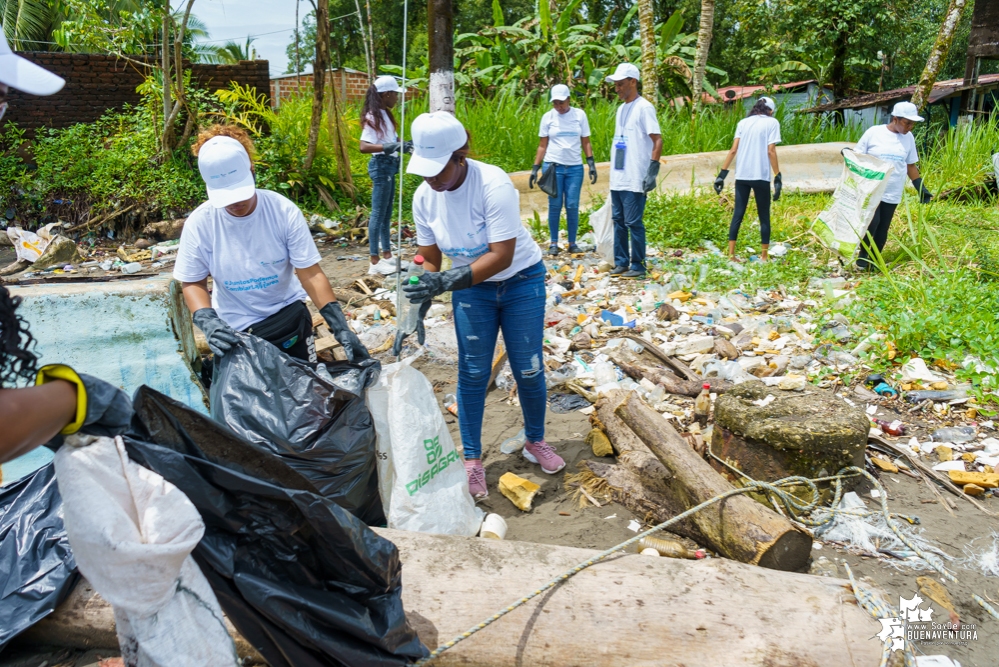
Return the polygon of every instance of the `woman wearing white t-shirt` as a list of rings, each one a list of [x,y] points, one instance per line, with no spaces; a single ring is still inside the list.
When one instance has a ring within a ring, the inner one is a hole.
[[[579,214],[579,201],[583,178],[582,157],[585,153],[591,185],[596,182],[597,174],[590,137],[590,130],[586,114],[582,109],[570,106],[570,89],[566,85],[558,84],[551,89],[550,97],[553,108],[543,115],[539,130],[539,144],[529,180],[529,187],[533,188],[543,161],[545,171],[552,168],[556,169],[557,197],[549,197],[548,216],[551,242],[549,253],[556,256],[559,252],[558,239],[560,218],[563,205],[566,212],[568,239],[568,252],[573,253],[579,252],[576,242]]]
[[[912,181],[922,203],[928,203],[933,195],[924,187],[917,165],[918,157],[915,142],[911,131],[915,123],[924,120],[918,114],[916,106],[910,102],[899,102],[894,106],[889,124],[873,126],[864,133],[854,149],[857,153],[871,155],[891,163],[895,169],[888,178],[888,183],[869,226],[857,260],[858,268],[869,270],[875,266],[870,259],[875,246],[879,256],[886,244],[889,227],[896,209],[901,200],[906,176]]]
[[[750,111],[748,117],[738,123],[734,141],[714,185],[715,191],[720,195],[732,160],[738,156],[736,164],[735,205],[729,232],[728,256],[734,259],[739,230],[745,214],[751,191],[754,196],[761,229],[761,259],[767,262],[770,236],[771,168],[775,175],[773,182],[773,201],[779,200],[782,187],[782,181],[776,153],[776,144],[781,142],[779,121],[772,117],[776,104],[770,97],[761,97]]]
[[[403,290],[412,303],[421,305],[421,315],[425,315],[434,297],[450,290],[458,347],[458,415],[470,493],[478,500],[488,495],[485,474],[481,461],[481,434],[485,402],[498,332],[502,330],[525,421],[525,457],[551,475],[565,467],[565,463],[544,440],[546,401],[543,343],[545,302],[544,267],[541,252],[520,220],[519,196],[509,177],[500,168],[469,159],[468,133],[455,117],[444,111],[420,115],[412,125],[414,152],[406,171],[425,178],[413,196],[413,217],[425,270],[417,284],[407,284]],[[453,269],[440,271],[443,255],[452,259]],[[398,356],[404,336],[399,332],[393,352]],[[421,344],[425,336],[421,321],[417,330]]]
[[[294,203],[278,193],[256,188],[251,159],[253,144],[245,132],[239,128],[217,125],[200,134],[193,147],[210,200],[197,208],[185,221],[173,276],[182,283],[183,296],[197,326],[202,330],[213,353],[220,358],[239,342],[234,331],[244,331],[269,341],[292,356],[313,364],[316,360],[311,313],[303,301],[308,294],[351,362],[367,359],[369,354],[347,323],[328,279],[318,264],[320,256],[301,211]],[[213,278],[213,292],[208,292],[207,277]]]
[[[399,93],[404,91],[392,76],[382,76],[377,78],[367,91],[361,115],[360,153],[372,155],[368,164],[368,172],[372,182],[372,201],[369,222],[370,275],[380,274],[389,275],[397,270],[392,258],[390,234],[395,177],[399,169],[398,151],[411,152],[411,142],[400,143],[398,139],[397,126],[391,110],[397,103]],[[379,247],[383,255],[379,259]]]

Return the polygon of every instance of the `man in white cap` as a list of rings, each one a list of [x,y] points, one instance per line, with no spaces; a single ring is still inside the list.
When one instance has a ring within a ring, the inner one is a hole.
[[[614,83],[615,90],[623,103],[617,111],[614,137],[612,142],[610,188],[614,226],[614,247],[615,265],[610,274],[639,279],[645,276],[645,259],[646,237],[643,219],[647,193],[655,188],[662,148],[662,137],[654,106],[638,94],[639,69],[631,63],[621,63],[607,81]]]
[[[894,168],[888,179],[888,183],[867,231],[866,239],[862,242],[857,264],[860,269],[871,270],[875,265],[870,259],[876,247],[878,257],[886,245],[889,227],[896,209],[901,200],[907,175],[923,203],[928,203],[933,196],[924,186],[917,166],[918,158],[915,142],[911,131],[917,122],[923,121],[915,105],[910,102],[900,102],[895,104],[888,124],[873,126],[864,133],[854,150],[858,153],[871,155],[891,163]]]
[[[20,301],[0,285],[0,425],[0,463],[11,460],[45,443],[56,440],[59,435],[80,432],[99,435],[113,436],[124,432],[129,424],[132,412],[131,403],[123,391],[96,377],[78,373],[70,367],[62,364],[51,364],[37,369],[38,357],[29,350],[31,339],[28,325],[15,313]],[[11,88],[34,95],[49,95],[59,91],[65,83],[63,79],[14,54],[7,43],[0,25],[0,119],[8,108],[7,96]],[[4,387],[32,379],[36,386],[16,389]]]
[[[579,214],[579,201],[583,179],[582,154],[586,155],[591,185],[597,181],[597,175],[590,135],[590,128],[586,114],[581,108],[571,106],[569,87],[560,83],[551,89],[550,97],[553,108],[543,115],[539,129],[539,142],[528,187],[533,188],[544,162],[546,174],[549,169],[555,169],[556,190],[554,195],[549,194],[549,208],[550,254],[557,255],[560,250],[558,244],[561,210],[565,208],[567,225],[569,254],[580,252],[576,244]]]

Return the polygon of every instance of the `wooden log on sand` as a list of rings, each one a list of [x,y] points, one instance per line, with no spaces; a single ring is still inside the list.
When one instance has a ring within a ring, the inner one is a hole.
[[[704,384],[710,384],[710,391],[718,394],[725,393],[733,386],[730,382],[716,378],[708,378],[693,380],[685,380],[664,369],[654,369],[625,361],[619,356],[611,355],[612,361],[620,367],[622,371],[634,380],[639,381],[644,378],[655,384],[663,386],[667,393],[692,397],[696,397],[701,391]]]
[[[684,665],[688,667],[803,665],[814,667],[878,664],[882,643],[870,639],[881,626],[857,605],[847,581],[757,568],[722,559],[691,561],[628,554],[615,556],[585,570],[442,654],[433,666],[472,665],[479,667],[596,667]],[[410,622],[426,645],[434,647],[457,636],[578,563],[594,556],[597,551],[530,543],[430,535],[377,528],[377,532],[397,544],[403,566],[403,601]],[[34,640],[52,642],[73,624],[62,608],[34,629]]]
[[[663,493],[667,491],[667,481],[672,475],[641,440],[614,412],[614,408],[627,393],[623,390],[619,390],[597,399],[595,417],[591,415],[591,425],[604,431],[617,453],[618,462],[633,473],[641,478],[643,484],[651,490]]]
[[[691,519],[703,536],[698,542],[732,559],[768,568],[795,571],[805,568],[812,549],[812,538],[787,519],[745,495],[739,495],[727,499],[698,512]],[[704,461],[676,431],[635,393],[631,392],[615,409],[615,413],[639,436],[652,452],[673,475],[667,488],[675,503],[689,509],[735,487]]]

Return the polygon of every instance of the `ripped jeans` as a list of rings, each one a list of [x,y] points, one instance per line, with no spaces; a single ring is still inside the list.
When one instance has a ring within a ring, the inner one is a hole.
[[[492,370],[492,363],[498,332],[502,330],[511,368],[516,382],[523,415],[527,440],[534,442],[544,439],[546,408],[546,387],[543,360],[543,337],[545,304],[544,263],[539,262],[506,280],[493,282],[489,281],[452,293],[459,358],[457,395],[460,432],[466,459],[480,459],[482,450],[481,437],[486,394]]]

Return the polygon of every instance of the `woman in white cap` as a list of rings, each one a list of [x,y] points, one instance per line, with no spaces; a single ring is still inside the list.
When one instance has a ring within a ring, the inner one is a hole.
[[[5,463],[63,435],[80,432],[96,435],[113,436],[124,432],[129,425],[132,413],[131,402],[122,390],[98,378],[83,374],[63,364],[52,364],[38,368],[38,357],[30,350],[34,342],[27,323],[16,313],[21,301],[0,284],[0,425],[0,463]],[[12,88],[33,95],[53,95],[66,84],[62,78],[12,53],[0,25],[0,120],[8,110],[7,96]],[[26,382],[35,382],[33,387],[12,388]]]
[[[425,271],[417,283],[404,286],[405,295],[426,314],[434,297],[450,291],[458,346],[458,415],[470,492],[476,500],[488,496],[482,456],[481,434],[485,403],[498,331],[502,330],[521,405],[526,433],[525,458],[540,465],[544,473],[555,474],[566,464],[544,440],[546,397],[543,344],[545,302],[544,267],[541,252],[520,219],[519,196],[508,175],[497,167],[469,159],[468,133],[455,117],[444,111],[419,115],[412,125],[414,152],[406,171],[425,178],[413,197],[413,213],[420,255],[424,258]],[[451,258],[454,268],[441,272],[443,254]],[[393,352],[398,356],[404,335],[398,334]],[[421,321],[417,330],[420,344],[425,336]]]
[[[910,102],[899,102],[894,107],[888,124],[873,126],[864,133],[854,149],[857,153],[870,155],[891,163],[894,169],[867,231],[867,236],[861,244],[861,249],[857,261],[858,268],[869,270],[875,267],[870,259],[876,246],[878,257],[886,244],[889,227],[896,209],[901,200],[907,175],[920,197],[921,204],[929,202],[933,195],[924,187],[917,165],[918,157],[915,142],[911,131],[917,122],[923,121],[915,105]]]
[[[568,252],[573,253],[579,252],[576,242],[578,227],[580,194],[583,180],[582,155],[586,155],[591,185],[597,181],[597,174],[590,137],[590,129],[586,113],[580,108],[571,106],[569,87],[559,83],[551,89],[550,97],[553,108],[544,114],[540,122],[539,135],[540,139],[528,185],[533,188],[544,161],[544,170],[555,168],[557,187],[557,197],[549,196],[548,218],[551,242],[549,249],[550,255],[557,255],[560,250],[558,244],[561,210],[565,207],[568,236]]]
[[[776,106],[774,100],[768,97],[760,97],[747,116],[738,123],[733,144],[714,183],[715,192],[720,194],[731,163],[737,156],[735,182],[735,205],[728,238],[728,256],[734,260],[739,230],[745,214],[751,191],[754,197],[761,228],[761,261],[767,261],[770,237],[771,169],[773,174],[773,201],[780,200],[782,181],[775,145],[781,142],[780,123],[773,116]]]
[[[223,356],[237,341],[234,331],[245,331],[273,343],[289,355],[310,363],[316,362],[312,317],[304,301],[307,294],[352,362],[368,358],[368,353],[347,323],[330,284],[319,265],[320,256],[301,211],[295,204],[277,192],[256,188],[252,165],[253,143],[240,127],[216,125],[200,134],[193,147],[209,198],[188,217],[183,230],[174,271],[196,325],[202,330],[214,355]],[[207,277],[213,277],[213,291],[208,293]]]
[[[379,76],[367,90],[361,116],[360,152],[373,155],[368,164],[368,172],[372,182],[372,201],[368,227],[369,233],[370,263],[368,275],[396,273],[396,266],[392,259],[390,234],[395,177],[399,169],[399,151],[408,152],[412,151],[411,142],[399,143],[397,125],[391,110],[396,106],[400,92],[404,92],[393,76]],[[379,247],[382,253],[379,258]]]

